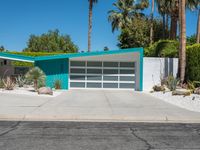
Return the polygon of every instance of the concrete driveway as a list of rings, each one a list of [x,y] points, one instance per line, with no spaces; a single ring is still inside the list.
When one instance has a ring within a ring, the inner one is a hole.
[[[16,95],[0,94],[0,119],[3,120],[45,120],[53,120],[57,121],[61,120],[88,121],[124,121],[159,122],[200,122],[200,113],[192,112],[164,102],[149,95],[143,93],[130,91],[108,90],[69,90],[57,97],[52,98],[44,97],[37,97],[20,95]]]

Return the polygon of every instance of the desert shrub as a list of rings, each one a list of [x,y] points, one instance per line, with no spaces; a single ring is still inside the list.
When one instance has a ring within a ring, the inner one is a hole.
[[[156,42],[150,46],[146,48],[144,52],[145,56],[150,57],[168,57],[172,58],[174,57],[178,57],[178,51],[179,45],[178,41],[168,40],[158,40],[160,41]]]
[[[23,87],[25,85],[26,81],[25,77],[21,75],[20,74],[17,78],[16,76],[16,83],[19,87]]]
[[[6,90],[13,90],[15,86],[15,82],[10,78],[12,77],[6,77],[6,78],[1,81],[3,81],[3,85]]]
[[[61,89],[61,81],[60,80],[56,80],[54,83],[55,90],[56,89]]]
[[[192,81],[200,81],[200,44],[195,44],[191,46],[188,46],[186,52],[187,59],[185,60],[187,60],[186,67],[186,79]]]
[[[38,67],[33,67],[35,68],[30,69],[25,76],[27,80],[34,83],[34,88],[37,92],[37,89],[43,86],[45,86],[45,82],[46,76],[44,72]]]
[[[0,89],[4,88],[3,80],[0,78]]]

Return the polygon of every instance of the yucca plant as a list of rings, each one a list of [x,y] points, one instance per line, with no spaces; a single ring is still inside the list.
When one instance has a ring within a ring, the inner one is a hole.
[[[6,90],[13,90],[15,86],[15,84],[11,78],[12,77],[7,76],[9,77],[6,77],[6,78],[1,81],[3,81],[3,85]]]
[[[38,67],[33,67],[35,68],[30,69],[25,76],[25,78],[29,81],[33,82],[34,84],[34,88],[37,92],[38,87],[40,83],[45,83],[45,80],[46,76],[44,72]]]

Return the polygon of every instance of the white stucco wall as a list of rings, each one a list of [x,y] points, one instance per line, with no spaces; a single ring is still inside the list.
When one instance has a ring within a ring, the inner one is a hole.
[[[171,74],[175,77],[177,76],[178,68],[178,59],[176,58],[158,58],[148,57],[144,57],[144,62],[143,79],[143,87],[144,91],[148,91],[152,90],[152,87],[156,84],[160,84],[161,78],[164,78]]]

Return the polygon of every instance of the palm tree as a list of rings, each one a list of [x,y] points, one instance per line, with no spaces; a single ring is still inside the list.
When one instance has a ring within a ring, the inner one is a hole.
[[[34,84],[34,89],[37,90],[38,88],[38,84],[41,83],[39,84],[44,84],[46,76],[42,70],[38,67],[33,67],[35,68],[30,69],[25,76],[27,80],[33,82]]]
[[[164,40],[167,36],[166,31],[168,31],[169,19],[169,8],[170,2],[165,0],[157,0],[154,2],[156,2],[158,9],[159,14],[162,16],[163,20],[163,38]]]
[[[152,0],[152,4],[150,5],[152,5],[151,10],[151,17],[150,30],[150,44],[154,43],[153,42],[153,27],[154,13],[154,2],[155,4],[154,0]]]
[[[179,17],[179,0],[156,0],[156,2],[158,6],[158,10],[161,15],[166,14],[170,16],[171,17],[170,34],[170,39],[171,39],[175,40],[177,35],[177,25]],[[192,10],[197,8],[199,4],[199,0],[186,0],[186,7]],[[166,22],[167,24],[167,21]]]
[[[199,8],[198,17],[197,30],[197,43],[200,43],[200,10]]]
[[[180,77],[181,85],[184,81],[185,79],[185,75],[186,59],[186,13],[185,15],[186,7],[186,0],[179,0],[179,23],[180,31],[179,40],[180,44],[179,49],[179,65]]]
[[[91,50],[91,39],[92,25],[92,20],[93,8],[93,4],[98,2],[98,0],[88,0],[89,2],[89,22],[88,37],[88,52],[92,51]]]
[[[135,1],[133,0],[119,0],[115,3],[113,3],[113,5],[116,9],[117,10],[112,10],[107,13],[109,13],[109,17],[108,18],[109,22],[111,22],[112,28],[112,32],[114,32],[116,30],[121,29],[119,30],[123,29],[129,25],[134,17],[143,16],[144,14],[140,11],[148,7],[148,0],[140,0],[140,3],[134,4]]]

